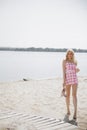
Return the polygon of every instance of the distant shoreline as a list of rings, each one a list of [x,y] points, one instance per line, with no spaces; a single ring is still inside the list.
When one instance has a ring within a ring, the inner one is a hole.
[[[0,51],[26,51],[39,52],[66,52],[67,50],[67,48],[38,48],[32,47],[26,48],[22,48],[8,47],[0,47]],[[87,53],[87,49],[78,49],[72,48],[75,52],[86,53]]]

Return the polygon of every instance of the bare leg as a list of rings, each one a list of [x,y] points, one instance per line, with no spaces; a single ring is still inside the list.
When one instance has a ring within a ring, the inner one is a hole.
[[[77,117],[77,85],[73,85],[72,87],[72,91],[73,101],[74,109],[74,113],[73,118],[76,119]]]
[[[66,100],[66,104],[67,110],[67,114],[70,115],[70,107],[69,109],[70,103],[70,93],[71,85],[67,85],[66,88],[66,96],[67,94]]]

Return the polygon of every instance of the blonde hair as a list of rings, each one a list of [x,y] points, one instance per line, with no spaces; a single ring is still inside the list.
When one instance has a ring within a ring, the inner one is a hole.
[[[74,50],[70,49],[69,48],[66,52],[66,56],[65,60],[68,61],[68,56],[69,52],[73,54],[71,55],[73,55],[71,61],[76,64],[77,64],[77,60],[76,62],[75,57]]]

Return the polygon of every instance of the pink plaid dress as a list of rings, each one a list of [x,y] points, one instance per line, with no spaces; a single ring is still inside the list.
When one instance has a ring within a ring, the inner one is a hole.
[[[66,85],[71,85],[78,84],[78,81],[76,73],[76,65],[75,64],[70,62],[66,62],[65,66],[66,80],[66,82],[65,80]]]

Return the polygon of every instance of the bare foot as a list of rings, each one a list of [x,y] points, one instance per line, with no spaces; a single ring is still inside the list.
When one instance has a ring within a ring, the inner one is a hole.
[[[78,118],[75,116],[73,116],[73,120],[76,120]]]
[[[70,115],[70,111],[66,113],[68,114],[67,115],[69,116]]]
[[[73,120],[76,120],[77,118],[76,114],[73,115]]]

